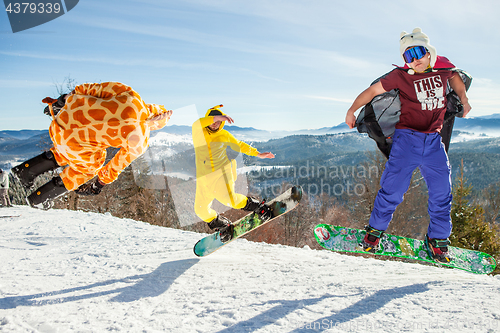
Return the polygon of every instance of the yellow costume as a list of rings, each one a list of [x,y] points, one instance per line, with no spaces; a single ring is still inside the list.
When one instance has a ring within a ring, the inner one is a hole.
[[[244,142],[238,140],[230,133],[223,129],[225,122],[222,122],[218,130],[212,131],[208,126],[214,123],[214,116],[210,116],[211,112],[216,110],[222,115],[226,115],[218,109],[223,106],[221,105],[208,110],[205,117],[198,120],[192,125],[192,135],[196,157],[196,171],[197,175],[196,186],[195,212],[204,222],[210,222],[217,217],[217,212],[210,207],[214,199],[227,206],[237,209],[243,208],[247,203],[247,197],[242,194],[235,193],[234,188],[237,176],[235,160],[230,161],[225,150],[229,147],[235,151],[239,152],[252,156],[256,156],[260,153],[254,148]]]
[[[146,104],[136,92],[128,86],[117,82],[106,82],[99,84],[83,84],[76,87],[66,100],[66,104],[54,118],[49,129],[50,136],[54,146],[52,151],[58,164],[62,166],[67,166],[60,175],[66,188],[70,191],[74,190],[91,179],[97,174],[100,181],[107,184],[113,182],[124,169],[147,149],[151,130],[162,129],[166,124],[169,117],[157,122],[151,119],[168,111],[163,106],[154,104]],[[106,155],[106,151],[108,147],[120,148],[117,154],[104,166]]]

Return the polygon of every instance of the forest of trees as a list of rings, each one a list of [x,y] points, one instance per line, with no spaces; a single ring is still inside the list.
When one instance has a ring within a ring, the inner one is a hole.
[[[323,223],[358,228],[363,228],[367,223],[379,185],[380,178],[386,161],[382,154],[373,152],[366,155],[365,162],[356,170],[379,170],[368,176],[362,172],[356,172],[352,168],[349,177],[340,177],[334,183],[346,185],[346,178],[352,183],[352,194],[333,195],[327,191],[305,191],[301,204],[293,211],[245,236],[248,240],[299,247],[307,246],[314,249],[320,249],[315,240],[313,233],[314,226]],[[166,227],[209,233],[206,223],[196,219],[190,224],[180,223],[179,215],[193,207],[181,207],[194,192],[181,193],[187,198],[175,201],[169,187],[180,180],[150,174],[148,163],[140,157],[118,177],[117,181],[104,187],[100,195],[93,197],[79,196],[74,193],[69,193],[56,201],[54,208],[108,213],[121,218],[128,218]],[[483,251],[493,255],[498,261],[500,257],[499,225],[500,217],[500,184],[493,184],[481,191],[474,191],[467,181],[462,168],[454,181],[452,210],[453,232],[450,238],[452,245]],[[423,239],[427,230],[428,221],[427,204],[428,197],[425,182],[417,169],[414,174],[408,191],[403,202],[397,209],[387,232],[408,237]],[[274,192],[280,192],[292,184],[300,183],[304,187],[308,187],[308,181],[315,177],[309,174],[305,177],[294,177],[281,171],[281,178],[270,180]],[[27,193],[13,180],[11,191],[14,204],[25,204],[24,199]],[[264,193],[257,183],[262,185],[262,175],[256,178],[248,175],[248,189],[257,191],[253,195],[260,196]],[[237,210],[229,210],[222,214],[233,221],[245,216],[245,212]],[[37,180],[37,185],[43,184],[51,177],[50,173]],[[322,173],[336,171],[324,169],[319,171],[316,176],[321,178]],[[154,182],[166,184],[166,186],[150,186]],[[357,194],[354,186],[358,186]],[[495,274],[500,272],[497,267]]]

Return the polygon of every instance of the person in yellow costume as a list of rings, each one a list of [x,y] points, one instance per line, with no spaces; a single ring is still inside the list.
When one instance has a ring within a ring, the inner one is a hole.
[[[259,153],[256,149],[246,143],[235,138],[231,133],[223,129],[226,122],[231,124],[235,121],[219,109],[224,105],[218,105],[208,110],[206,116],[195,121],[192,126],[192,135],[196,158],[196,187],[195,212],[203,221],[207,222],[210,229],[220,231],[221,241],[226,242],[232,238],[232,222],[219,214],[210,207],[214,199],[227,206],[248,211],[254,211],[260,208],[264,209],[268,207],[256,199],[235,192],[236,172],[236,160],[230,160],[225,150],[229,147],[235,151],[251,156],[262,158],[274,158],[274,154],[270,152]]]
[[[53,120],[49,128],[49,132],[53,145],[51,149],[13,168],[13,173],[25,187],[31,187],[36,177],[44,172],[61,167],[67,166],[60,174],[31,194],[27,199],[31,206],[41,208],[49,208],[49,202],[68,191],[73,191],[85,195],[94,195],[99,194],[103,186],[113,182],[130,163],[146,151],[151,130],[162,129],[170,118],[172,111],[167,111],[163,105],[146,104],[132,88],[119,82],[105,82],[77,85],[72,93],[60,96],[58,100],[47,98],[43,100],[47,104]],[[107,147],[120,148],[114,157],[105,165]]]

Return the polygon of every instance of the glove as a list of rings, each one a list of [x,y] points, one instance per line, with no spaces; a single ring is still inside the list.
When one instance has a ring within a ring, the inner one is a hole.
[[[74,192],[78,194],[78,195],[91,196],[100,194],[101,191],[104,186],[105,185],[100,182],[98,177],[97,177],[92,180],[84,184],[83,184],[77,189]]]

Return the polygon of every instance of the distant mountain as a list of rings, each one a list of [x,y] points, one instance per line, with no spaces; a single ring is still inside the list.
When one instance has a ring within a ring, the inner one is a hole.
[[[494,114],[483,116],[479,116],[474,118],[487,119],[500,119],[500,113],[496,113]]]
[[[283,131],[270,131],[262,130],[250,127],[240,127],[232,125],[227,125],[223,127],[240,140],[252,142],[264,142],[272,139],[276,139],[296,135],[321,135],[357,132],[357,129],[350,129],[344,122],[336,126],[314,129],[310,129]],[[494,114],[492,115],[468,118],[456,118],[454,128],[454,132],[465,132],[470,135],[462,135],[461,141],[477,138],[481,134],[488,136],[500,136],[500,114]],[[153,137],[159,132],[181,135],[191,135],[191,126],[171,125],[163,128],[162,130],[152,133]]]
[[[262,140],[266,141],[272,138],[279,137],[283,136],[283,134],[277,134],[277,132],[273,132],[262,130],[257,129],[250,127],[242,127],[227,125],[223,127],[230,132],[238,138],[242,140],[252,140],[250,141]],[[191,126],[181,125],[169,125],[158,131],[152,132],[152,137],[156,136],[159,133],[166,133],[180,135],[192,135],[192,130]]]
[[[275,159],[253,160],[248,159],[251,164],[260,165],[292,165],[315,161],[325,164],[355,164],[365,158],[365,152],[376,150],[375,142],[367,136],[352,132],[352,133],[317,135],[294,135],[262,142],[255,143],[254,145],[260,152],[269,151],[275,153]]]
[[[356,129],[351,129],[344,123],[333,127],[327,127],[316,129],[293,130],[287,131],[283,130],[279,131],[270,131],[262,130],[251,127],[242,127],[231,125],[225,125],[224,128],[234,135],[237,138],[244,141],[255,142],[264,142],[272,139],[276,139],[294,135],[318,135],[335,134],[349,132],[356,132]],[[167,133],[179,135],[191,135],[191,127],[183,125],[170,125],[172,126],[167,126],[158,131],[152,132],[153,137],[159,133]]]
[[[3,168],[8,169],[29,158],[37,155],[49,148],[52,144],[49,135],[48,130],[40,131],[42,130],[22,130],[20,131],[0,131],[0,166]]]
[[[449,154],[449,158],[452,169],[452,180],[454,180],[459,172],[463,162],[464,170],[464,174],[469,184],[472,185],[474,190],[480,190],[500,181],[500,138],[486,138],[454,143],[450,144]]]
[[[190,126],[178,125],[168,125],[163,128],[157,131],[155,131],[151,132],[152,136],[153,136],[159,133],[167,133],[179,135],[191,135],[191,128]]]
[[[21,140],[28,139],[35,136],[43,134],[47,132],[48,134],[48,130],[1,130],[0,133],[0,139],[6,138],[13,139],[19,139]]]
[[[462,131],[479,134],[485,134],[491,136],[500,136],[500,114],[495,114],[495,115],[467,118],[455,118],[454,130]]]
[[[472,151],[484,153],[489,153],[500,154],[500,138],[496,137],[497,138],[484,138],[462,142],[458,142],[454,143],[450,146],[453,152],[468,151]]]
[[[276,159],[267,159],[245,158],[245,165],[254,167],[297,166],[313,163],[317,166],[348,165],[355,165],[366,162],[366,151],[376,151],[376,145],[368,136],[349,129],[344,123],[337,126],[309,130],[291,131],[266,131],[250,127],[226,126],[225,128],[239,139],[249,143],[261,151],[270,151],[276,154]],[[474,187],[481,188],[500,180],[500,114],[481,117],[456,119],[449,155],[454,179],[463,159],[467,178]],[[153,165],[155,170],[181,173],[190,177],[194,176],[194,153],[191,136],[191,127],[171,125],[159,131],[153,131],[150,148],[145,155]],[[51,143],[47,130],[35,130],[7,131],[0,131],[0,167],[8,169],[50,147]]]

